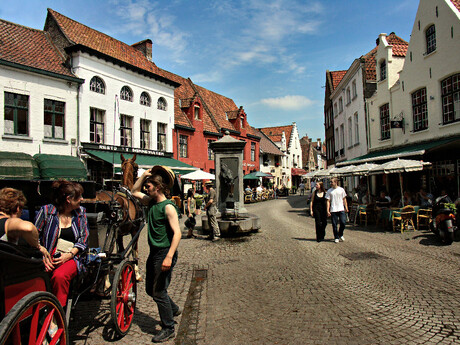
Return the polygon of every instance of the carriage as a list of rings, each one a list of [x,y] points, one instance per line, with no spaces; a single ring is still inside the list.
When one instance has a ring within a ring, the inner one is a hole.
[[[95,191],[97,188],[93,182],[81,182],[85,191],[85,197],[89,206],[101,207],[104,220],[103,225],[103,239],[98,248],[93,248],[84,253],[86,262],[84,273],[76,277],[72,282],[65,312],[51,291],[49,275],[44,271],[41,253],[26,247],[0,242],[0,345],[9,344],[69,344],[68,326],[72,309],[74,309],[82,295],[95,290],[102,285],[102,290],[108,290],[110,297],[110,310],[115,332],[120,336],[126,335],[131,326],[136,305],[137,283],[135,268],[137,264],[137,254],[135,250],[140,233],[145,224],[145,210],[131,194],[129,189],[120,185],[98,194],[106,197],[99,199]],[[47,200],[47,193],[50,181],[41,180],[9,179],[2,178],[0,182],[0,188],[7,186],[23,190],[28,200],[29,209],[33,210],[35,205],[45,204]],[[124,235],[130,232],[133,236],[126,246],[122,245]],[[58,328],[51,338],[48,331],[52,321]],[[130,217],[130,206],[134,206],[135,212]],[[95,223],[89,220],[90,225]]]

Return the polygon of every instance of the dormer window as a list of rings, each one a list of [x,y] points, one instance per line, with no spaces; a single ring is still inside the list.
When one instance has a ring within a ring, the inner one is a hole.
[[[380,81],[381,81],[385,80],[387,76],[387,72],[386,61],[384,60],[383,59],[380,63]]]
[[[157,102],[157,109],[160,110],[166,111],[167,107],[167,103],[165,99],[162,97],[160,97]]]
[[[194,118],[195,120],[199,120],[200,118],[200,107],[197,105],[195,105],[194,108]]]
[[[241,128],[244,128],[244,118],[241,117],[240,120],[241,124]]]
[[[123,86],[120,92],[120,99],[123,100],[131,102],[133,101],[133,93],[131,89],[127,86]]]

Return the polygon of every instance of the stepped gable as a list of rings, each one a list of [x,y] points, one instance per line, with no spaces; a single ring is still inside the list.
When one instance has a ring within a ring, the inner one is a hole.
[[[287,125],[289,126],[284,126],[270,127],[260,128],[260,130],[274,142],[281,142],[282,137],[282,133],[285,132],[286,140],[287,142],[286,147],[289,147],[292,129],[293,129],[293,125]]]
[[[331,71],[330,74],[331,74],[333,90],[331,90],[331,91],[335,90],[338,85],[343,78],[347,72],[347,70],[343,70],[339,71]]]
[[[62,75],[75,78],[75,75],[71,73],[69,69],[64,66],[65,60],[52,43],[47,33],[43,31],[30,28],[0,19],[0,59],[10,62]]]
[[[159,69],[154,63],[150,61],[137,49],[116,39],[69,18],[51,9],[48,9],[48,14],[54,18],[65,36],[73,44],[82,45],[123,62],[152,73],[158,74]]]

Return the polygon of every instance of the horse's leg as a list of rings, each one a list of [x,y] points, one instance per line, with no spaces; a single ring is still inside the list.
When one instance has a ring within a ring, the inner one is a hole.
[[[133,256],[134,260],[135,258],[136,263],[134,267],[136,278],[137,281],[139,282],[143,280],[143,279],[140,273],[138,262],[138,238],[133,244],[132,250]],[[134,234],[136,233],[132,233],[132,236],[136,235]]]

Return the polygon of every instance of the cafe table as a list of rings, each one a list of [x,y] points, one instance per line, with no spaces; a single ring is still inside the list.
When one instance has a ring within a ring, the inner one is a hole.
[[[396,212],[398,213],[402,211],[403,208],[381,208],[380,211],[380,219],[381,219],[384,226],[385,227],[389,227],[392,221],[393,213]],[[420,208],[420,206],[413,206],[414,208],[414,219],[416,219],[416,217],[417,213]]]

